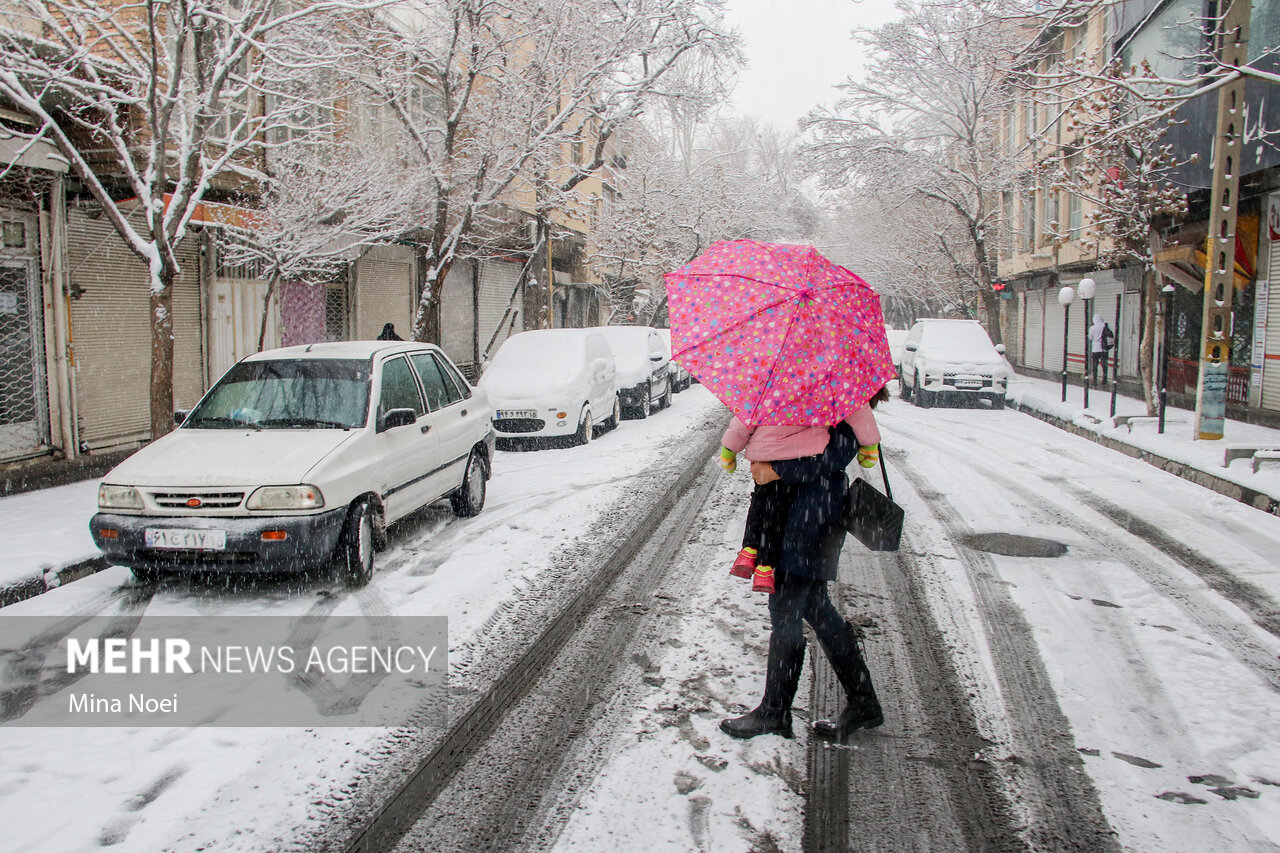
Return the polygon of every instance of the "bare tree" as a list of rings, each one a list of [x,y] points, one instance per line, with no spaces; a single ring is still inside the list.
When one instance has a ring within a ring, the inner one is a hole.
[[[1000,233],[998,197],[1014,182],[1019,154],[1001,146],[1001,122],[1013,99],[1006,71],[1024,43],[1025,33],[1019,27],[1001,26],[988,6],[961,2],[903,5],[903,19],[875,29],[855,32],[854,38],[871,58],[864,79],[850,79],[840,86],[844,96],[833,109],[818,109],[805,120],[812,135],[805,149],[808,161],[827,188],[851,187],[889,201],[913,195],[941,206],[956,219],[963,243],[956,243],[953,228],[942,229],[939,248],[955,258],[952,271],[985,306],[993,339],[1000,342],[1000,302],[992,287],[996,278],[994,238]],[[914,244],[898,250],[915,251]]]
[[[593,0],[548,4],[532,0],[444,0],[427,8],[384,39],[381,49],[367,57],[365,75],[370,90],[392,108],[409,133],[430,176],[424,280],[412,337],[425,340],[439,301],[440,284],[459,255],[484,232],[482,226],[503,220],[498,207],[527,206],[538,224],[533,256],[541,258],[550,230],[551,211],[562,208],[564,196],[603,165],[617,130],[642,112],[649,98],[663,93],[666,76],[687,53],[733,51],[733,40],[719,25],[719,6],[711,0],[663,0],[621,3]]]
[[[228,265],[255,264],[269,284],[264,295],[257,348],[263,350],[271,302],[277,297],[280,282],[321,282],[329,280],[369,246],[389,241],[415,227],[422,205],[420,170],[409,168],[388,140],[357,136],[346,140],[282,145],[271,151],[269,177],[265,182],[258,207],[239,224],[229,224],[219,230],[219,257]]]
[[[322,21],[358,4],[325,0],[299,5],[257,0],[228,4],[211,0],[103,2],[96,0],[14,0],[9,14],[24,19],[24,28],[0,27],[0,97],[35,119],[38,126],[29,137],[53,142],[129,248],[147,264],[150,277],[151,358],[150,415],[153,439],[172,429],[173,327],[171,290],[179,269],[176,249],[189,234],[196,211],[211,189],[248,189],[260,175],[260,154],[271,134],[291,127],[295,106],[288,96],[290,81],[314,75],[334,62]]]

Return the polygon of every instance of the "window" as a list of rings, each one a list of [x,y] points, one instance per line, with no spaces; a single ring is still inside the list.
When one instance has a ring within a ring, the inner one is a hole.
[[[429,353],[413,354],[411,358],[422,382],[431,411],[438,411],[461,398],[451,399],[451,389],[433,357]]]
[[[383,366],[378,413],[380,418],[392,409],[411,408],[419,415],[425,412],[421,394],[408,362],[401,356],[385,361]]]
[[[1040,242],[1044,242],[1054,236],[1056,231],[1060,231],[1058,192],[1045,185],[1040,191],[1041,195],[1042,209]]]
[[[1077,241],[1082,238],[1082,201],[1079,195],[1069,190],[1066,192],[1068,209],[1067,223],[1070,240]],[[1068,172],[1073,183],[1079,181],[1081,166],[1081,155],[1075,154],[1068,158],[1067,163]]]
[[[469,399],[471,396],[471,388],[452,364],[446,359],[441,358],[437,355],[437,361],[442,371],[447,378],[451,379],[456,386],[460,395],[458,399]]]
[[[1010,192],[1002,192],[1001,218],[1002,222],[1000,256],[1005,259],[1011,258],[1013,254],[1015,211],[1014,194]]]
[[[347,339],[347,292],[345,284],[327,286],[325,292],[325,341],[342,341]]]
[[[1196,76],[1198,54],[1206,48],[1206,18],[1203,0],[1173,0],[1131,35],[1120,52],[1125,65],[1139,65],[1145,58],[1157,76],[1171,78],[1190,78]],[[1253,45],[1253,33],[1249,41]]]
[[[1021,201],[1021,211],[1020,250],[1030,252],[1035,248],[1036,242],[1035,191],[1031,186],[1024,189]]]

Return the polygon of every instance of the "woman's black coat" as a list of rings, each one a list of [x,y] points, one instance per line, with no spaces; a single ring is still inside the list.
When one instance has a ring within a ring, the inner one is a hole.
[[[797,486],[783,540],[782,558],[776,568],[784,573],[821,580],[836,580],[839,558],[846,532],[840,521],[849,482],[845,470],[857,453],[858,444],[851,427],[843,422],[832,430],[831,438],[823,454],[800,459],[775,461],[771,464],[783,482]]]

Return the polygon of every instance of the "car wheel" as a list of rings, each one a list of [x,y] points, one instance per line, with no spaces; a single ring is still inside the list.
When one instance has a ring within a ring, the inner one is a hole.
[[[577,432],[574,437],[574,445],[581,446],[589,444],[594,436],[594,427],[592,417],[589,409],[584,408],[582,418]]]
[[[469,457],[462,485],[450,495],[451,508],[455,515],[463,518],[475,516],[483,509],[486,495],[484,464],[478,453],[473,450]]]
[[[913,392],[915,399],[915,404],[920,408],[929,408],[932,404],[932,393],[922,386],[918,372],[915,376],[915,380]]]
[[[372,578],[374,569],[373,524],[374,511],[368,500],[360,500],[352,505],[339,543],[338,556],[339,569],[343,582],[350,588],[364,587]]]
[[[674,394],[672,383],[668,380],[664,393],[660,399],[659,404],[659,408],[664,409],[669,408],[672,404]]]
[[[617,428],[620,424],[622,413],[621,401],[615,393],[612,412],[605,425],[606,429],[611,431]]]
[[[641,394],[641,400],[635,409],[636,419],[643,419],[648,418],[652,410],[652,403],[647,389]]]
[[[909,403],[912,399],[912,389],[905,383],[905,378],[900,376],[899,379],[899,386],[900,398]]]

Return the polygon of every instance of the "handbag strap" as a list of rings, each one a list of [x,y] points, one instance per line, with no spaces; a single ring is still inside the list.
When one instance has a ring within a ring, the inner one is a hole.
[[[887,469],[885,463],[885,457],[883,443],[880,444],[880,463],[886,496],[892,501],[892,494],[887,475]]]

